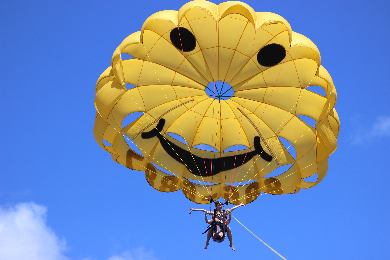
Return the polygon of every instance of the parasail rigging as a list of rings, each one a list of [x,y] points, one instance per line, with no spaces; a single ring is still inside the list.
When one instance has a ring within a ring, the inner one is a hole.
[[[149,184],[158,191],[167,192],[181,191],[192,202],[208,205],[210,196],[215,200],[222,198],[235,205],[252,203],[261,193],[277,195],[294,193],[315,186],[325,177],[328,167],[328,158],[336,149],[340,123],[335,107],[337,95],[332,79],[321,63],[321,57],[317,47],[310,39],[294,31],[284,18],[274,13],[256,12],[247,4],[240,2],[226,2],[218,5],[205,1],[192,1],[181,7],[179,11],[161,11],[150,16],[144,23],[140,31],[132,33],[117,48],[112,57],[111,64],[97,80],[95,106],[97,111],[93,135],[102,148],[111,154],[112,159],[130,169],[143,172]],[[129,123],[124,119],[138,113],[139,117]],[[321,88],[325,94],[313,92],[313,87]],[[288,169],[275,175],[276,169],[284,167]],[[132,143],[138,148],[138,153]]]

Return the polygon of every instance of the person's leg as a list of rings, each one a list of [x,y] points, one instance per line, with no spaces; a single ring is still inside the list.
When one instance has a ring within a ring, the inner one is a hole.
[[[230,247],[233,248],[231,249],[235,251],[233,244],[232,237],[232,233],[230,227],[226,227],[227,235],[230,242]]]
[[[212,229],[211,227],[208,231],[207,235],[206,244],[204,248],[204,249],[208,249],[207,248],[209,244],[209,241],[212,235]]]

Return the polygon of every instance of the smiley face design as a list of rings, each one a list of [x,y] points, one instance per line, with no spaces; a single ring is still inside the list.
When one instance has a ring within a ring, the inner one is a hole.
[[[285,19],[274,13],[256,12],[249,6],[240,2],[226,2],[218,5],[205,1],[193,1],[182,6],[179,11],[161,11],[150,16],[144,23],[140,31],[132,34],[123,41],[114,52],[110,66],[103,73],[97,82],[95,104],[97,111],[93,135],[101,147],[111,154],[113,160],[131,169],[144,172],[148,183],[157,190],[167,192],[182,190],[183,194],[195,203],[209,203],[208,198],[224,198],[235,204],[253,202],[261,192],[275,195],[296,193],[302,188],[312,188],[326,176],[329,155],[336,150],[340,123],[335,108],[337,94],[330,75],[321,64],[320,54],[314,43],[304,36],[293,31]],[[132,149],[130,143],[134,143],[139,150]]]

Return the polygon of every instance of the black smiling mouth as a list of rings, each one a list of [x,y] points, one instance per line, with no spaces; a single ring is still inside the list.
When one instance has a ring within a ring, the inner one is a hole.
[[[186,150],[183,149],[163,137],[161,133],[165,123],[165,119],[160,119],[158,125],[152,130],[148,132],[142,133],[141,138],[146,139],[156,137],[158,138],[164,150],[174,159],[180,163],[185,165],[190,172],[195,175],[204,177],[208,176],[212,176],[224,171],[230,170],[240,166],[251,160],[256,155],[260,155],[261,158],[268,162],[272,161],[272,156],[266,153],[263,149],[260,143],[260,137],[258,136],[254,137],[254,144],[255,150],[246,153],[225,157],[211,159],[199,157]]]

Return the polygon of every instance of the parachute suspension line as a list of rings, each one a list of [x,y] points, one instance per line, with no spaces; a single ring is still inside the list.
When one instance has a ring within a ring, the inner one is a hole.
[[[191,100],[187,101],[172,108],[167,111],[160,116],[151,123],[145,127],[134,136],[134,139],[140,134],[146,130],[148,128],[157,122],[164,116],[170,112],[190,102],[192,102],[195,100]]]
[[[273,152],[265,141],[263,137],[259,132],[259,130],[255,125],[249,118],[242,110],[238,108],[239,110],[247,119],[254,127],[259,134],[259,136],[270,152],[272,156],[275,160],[278,165],[277,159]],[[274,86],[275,86],[277,82],[283,68],[284,64],[283,64],[275,81]],[[279,180],[275,180],[272,182],[267,184],[260,188],[260,190],[265,187],[269,186],[278,181]],[[297,173],[299,171],[295,171],[286,176],[283,176],[282,179],[286,178],[293,174]],[[232,195],[232,192],[236,192],[237,191],[233,191],[233,187],[231,187],[230,190],[229,199]],[[241,165],[238,173],[234,182],[236,181],[240,172],[242,168],[242,165]],[[247,82],[248,85],[249,83],[249,78],[251,65],[249,68],[249,72]],[[253,42],[252,57],[253,55],[253,51],[255,43],[255,37]],[[251,165],[250,169],[247,171],[244,177],[248,174],[249,170],[255,165]],[[268,101],[271,97],[273,92],[273,88],[269,96]],[[267,107],[268,106],[265,106],[263,111],[263,115]],[[255,28],[255,36],[256,38],[256,34],[257,28]],[[309,167],[314,164],[314,163],[307,166],[305,168]],[[291,46],[290,47],[287,51],[288,54],[291,47]],[[265,169],[268,166],[265,166],[261,171]],[[237,145],[236,155],[238,150],[238,146]],[[292,146],[290,144],[290,146],[286,148],[288,149]],[[242,196],[238,199],[239,201],[242,197]],[[257,161],[258,157],[254,160]],[[298,140],[296,140],[292,143],[294,143]],[[261,119],[263,116],[262,114]],[[301,139],[303,136],[302,134]],[[269,165],[270,163],[266,164]],[[245,104],[245,99],[244,102]],[[232,178],[233,180],[233,175]],[[245,196],[247,195],[242,195]]]
[[[239,108],[237,108],[243,115],[252,125],[255,129],[259,135],[261,140],[263,141],[267,148],[270,152],[273,158],[274,158],[277,164],[277,159],[275,155],[274,155],[272,151],[269,147],[267,143],[266,143],[264,138],[262,134],[261,134],[259,130],[256,126],[243,111]]]
[[[154,122],[150,124],[136,135],[136,137],[142,132],[155,123],[165,115],[170,112],[177,108],[190,102],[196,101],[192,99],[192,100],[187,101],[170,109],[160,116],[158,119],[154,120]],[[193,195],[199,197],[203,199],[207,199],[207,198],[197,192],[194,194],[195,193],[190,193]],[[134,143],[134,141],[128,138],[121,130],[119,132],[117,129],[118,133],[121,132],[123,137],[128,140]],[[136,162],[134,163],[136,164],[147,170],[147,168],[143,165],[140,164]],[[175,152],[172,146],[171,148],[182,161],[183,161],[179,154],[177,154],[176,150]],[[156,75],[156,72],[152,62],[152,66],[155,73]],[[162,165],[161,165],[164,169],[169,171],[167,168]],[[154,172],[157,174],[161,176],[163,176],[163,175],[157,172]],[[175,184],[172,184],[175,186],[179,188],[179,186]],[[149,54],[147,52],[147,57],[149,57],[150,58]],[[196,167],[199,169],[197,164],[195,163]],[[157,78],[160,83],[160,80],[158,76]],[[141,110],[142,110],[140,106],[138,105],[140,109]],[[146,52],[146,48],[144,46],[144,48]],[[184,165],[186,166],[187,165],[183,162]],[[203,177],[201,175],[201,177],[203,181]],[[164,136],[162,137],[165,139],[166,139]],[[191,192],[191,190],[187,190],[190,192]],[[138,148],[141,149],[142,152],[142,148]]]
[[[294,174],[299,173],[299,170],[297,170],[287,175],[268,183],[260,187],[259,190],[263,190],[262,189],[267,187],[270,186],[275,183],[279,180],[282,180],[289,177]],[[249,193],[251,194],[245,194],[238,198],[233,200],[231,200],[231,202],[238,201],[243,200],[241,199],[245,199],[249,197],[250,197],[253,192]],[[316,163],[311,163],[300,170],[303,170],[310,167]],[[255,159],[255,162],[258,158],[259,159],[259,157]],[[302,138],[304,135],[301,136],[301,137]],[[310,130],[311,129],[307,130],[310,131]],[[269,162],[268,165],[270,164]],[[261,170],[262,171],[264,168]]]
[[[196,194],[192,194],[200,198],[207,199],[209,198],[205,197],[197,192]],[[259,188],[261,189],[273,184],[274,183],[276,182],[276,180],[268,184],[261,187]],[[288,175],[283,177],[282,179],[286,178],[295,173],[299,171],[295,171]],[[136,164],[142,167],[146,170],[147,168],[145,166],[135,162],[135,164]],[[240,197],[235,200],[231,200],[231,202],[233,202],[237,200],[241,200],[243,198],[241,197]],[[130,140],[128,137],[123,134],[122,134],[126,139]],[[314,164],[311,164],[309,165],[302,169],[304,169]],[[173,185],[177,187],[179,186],[175,184],[174,184]],[[163,176],[157,172],[155,173]],[[211,203],[210,205],[210,212],[211,210]],[[258,159],[257,157],[256,161]],[[247,195],[242,195],[245,196]]]
[[[254,127],[259,135],[261,139],[266,146],[270,152],[276,163],[279,164],[276,157],[273,153],[273,152],[265,141],[265,140],[256,126],[243,111],[239,108],[237,108],[247,119]],[[275,86],[277,82],[283,68],[284,64],[283,64],[280,69],[279,73],[276,79],[275,80],[274,86]],[[256,36],[257,28],[255,28],[255,37],[253,43],[252,54],[252,58],[253,56],[253,52],[255,41]],[[274,181],[260,188],[260,192],[262,190],[261,189],[267,186],[269,186],[276,182],[277,180]],[[247,81],[247,85],[249,84],[249,80],[250,70],[251,66],[250,65],[249,69]],[[232,191],[233,187],[231,187],[230,190],[229,198],[231,197],[233,192]],[[263,111],[263,115],[259,118],[262,119],[263,116],[266,108],[268,107],[266,105]],[[249,170],[254,166],[252,165],[248,170],[245,175],[244,177],[248,174]],[[270,96],[269,94],[268,102],[271,97],[273,92],[273,90],[272,90]],[[294,172],[282,178],[284,179],[284,178],[289,176],[296,172]],[[261,171],[265,169],[270,163],[268,163]],[[291,47],[291,45],[287,51],[288,54]],[[258,158],[256,158],[255,161],[256,162]],[[237,181],[238,176],[238,174],[236,179]],[[242,166],[241,164],[240,171]],[[241,198],[242,197],[238,198],[241,199]],[[244,102],[245,104],[245,99]],[[301,137],[302,138],[303,134]]]
[[[165,113],[164,114],[164,115],[169,112],[178,107],[178,106],[174,108],[172,109],[171,109]],[[249,121],[249,118],[240,110],[240,111]],[[268,149],[272,152],[269,148],[266,142],[264,142],[264,137],[263,140],[264,144],[266,144]],[[211,190],[210,181],[209,184],[210,196],[211,194]],[[231,187],[230,192],[229,199],[231,195],[233,187]],[[199,194],[199,195],[196,196],[203,197],[205,196]],[[215,92],[215,81],[214,83],[214,94]],[[238,173],[236,177],[236,181],[237,180],[239,173]],[[192,101],[187,101],[186,103],[187,103],[195,100],[190,100]],[[237,147],[236,154],[238,151],[238,145]],[[215,56],[215,63],[216,61],[216,54]],[[186,70],[186,71],[188,75],[187,67]],[[178,105],[180,106],[185,104],[185,103],[180,105]],[[242,167],[242,165],[241,164],[240,171]],[[218,36],[218,31],[216,33]],[[181,41],[181,37],[180,36],[180,41]],[[159,82],[161,81],[158,78]],[[218,24],[217,20],[216,23],[217,24]],[[255,28],[255,32],[256,34],[256,30]],[[185,66],[186,68],[186,64],[185,62]],[[280,74],[281,73],[279,73],[278,78]],[[249,76],[248,74],[248,78],[249,80]],[[249,84],[248,82],[247,80],[247,84]],[[213,108],[213,112],[214,114],[214,110]],[[203,155],[203,151],[202,149],[202,153]],[[208,179],[208,175],[207,173],[207,177]],[[201,176],[202,178],[203,180],[203,176]],[[257,127],[256,130],[258,131]],[[154,124],[156,122],[155,120]],[[150,126],[149,124],[148,128]],[[261,134],[260,137],[262,137]],[[182,49],[183,51],[183,46]],[[149,56],[148,53],[147,55]],[[275,82],[276,83],[277,79]],[[272,91],[271,94],[272,96]],[[263,112],[264,113],[265,109]],[[250,122],[253,124],[251,121]],[[180,35],[180,31],[179,34]],[[253,45],[254,47],[254,44]],[[252,51],[253,53],[253,50]],[[184,54],[183,55],[184,57]],[[155,72],[156,74],[156,71]],[[245,100],[244,101],[245,103]],[[195,111],[194,112],[195,114]],[[241,120],[242,122],[242,119]],[[203,157],[204,159],[204,156]],[[234,169],[233,170],[234,172]],[[233,179],[233,176],[232,177]]]
[[[164,116],[168,113],[179,107],[180,107],[190,102],[191,102],[195,101],[193,100],[194,99],[190,100],[174,107],[170,109],[164,113],[145,128],[141,131],[134,137],[136,137],[142,132],[152,125],[158,121]],[[170,148],[173,150],[183,163],[183,165],[187,166],[186,165],[179,154],[175,151],[173,147]],[[155,69],[154,68],[154,64],[152,63],[153,70],[154,70],[155,74],[157,74]],[[147,52],[147,56],[150,60],[150,57],[148,53]],[[158,76],[157,78],[160,83],[160,79]],[[165,166],[164,168],[168,171],[169,171]],[[166,140],[166,139],[163,135],[162,137]],[[144,47],[145,51],[146,51],[145,45]],[[197,167],[196,163],[195,164]],[[156,129],[155,127],[154,129]],[[184,58],[184,55],[183,56]],[[186,67],[186,64],[185,65]],[[187,72],[187,69],[186,70]],[[192,96],[191,97],[192,99]],[[181,128],[180,129],[181,131]]]
[[[146,127],[136,134],[134,138],[135,138],[145,130],[152,125],[162,118],[165,115],[175,109],[190,102],[192,102],[195,100],[190,100],[183,103],[172,108],[164,113],[150,124]],[[124,138],[133,143],[135,143],[135,142],[126,136],[122,131],[117,129],[114,126],[113,128],[119,133],[121,133]],[[138,163],[134,163],[140,166],[146,170],[147,169],[145,166]],[[178,157],[182,160],[180,156],[180,155],[175,152]],[[167,168],[162,165],[161,166],[167,170],[168,170]],[[143,152],[141,147],[138,148]],[[142,110],[140,106],[138,104],[138,107]],[[171,146],[172,150],[175,150],[172,148]],[[160,174],[158,173],[156,172],[156,174]],[[156,129],[156,128],[157,127],[153,128]],[[166,138],[164,137],[163,137],[164,139]],[[176,187],[178,186],[176,185],[175,185]],[[185,166],[184,162],[183,163]],[[159,81],[159,78],[158,79]]]
[[[230,213],[234,219],[248,231],[260,241],[266,246],[270,249],[281,258],[285,260],[287,259],[285,258],[275,250],[267,244],[257,236],[250,230],[244,225],[234,216]]]
[[[217,49],[219,50],[219,46],[218,48],[215,49],[215,68],[217,68],[217,77],[219,77],[219,69],[217,66]],[[218,20],[216,20],[216,28],[215,26],[216,32],[216,36],[217,46],[219,45],[218,38]],[[213,146],[214,144],[214,129],[212,126],[211,136],[212,134],[211,143]],[[213,172],[213,166],[212,164],[213,160],[210,160],[210,166],[211,176],[213,176],[212,170]],[[213,106],[213,120],[215,117],[215,103],[214,101],[212,102]],[[215,97],[216,87],[216,81],[214,77],[214,95]],[[215,155],[214,158],[215,160]]]
[[[233,167],[232,181],[229,193],[228,200],[232,196],[233,184],[234,183],[236,182],[241,170],[243,165],[245,161],[246,155],[247,157],[248,151],[245,155],[245,156],[234,181],[233,182],[234,172],[235,167],[234,169]],[[246,89],[244,90],[247,90],[247,87],[249,83],[250,71],[252,64],[252,62],[250,58],[250,63],[246,85]],[[255,45],[257,28],[255,26],[255,35],[253,40],[252,51],[252,56],[253,58],[254,49]],[[236,148],[236,153],[234,165],[235,166],[236,161],[236,157],[238,153],[238,144]],[[252,165],[245,174],[244,177],[245,177],[254,164],[252,164]],[[246,95],[247,91],[245,91],[245,96],[244,103],[245,105]],[[239,134],[238,138],[238,142],[239,142],[240,134]],[[241,126],[243,121],[241,117]],[[242,113],[242,112],[240,109],[239,111]],[[254,160],[256,161],[258,158]],[[255,137],[255,133],[254,136],[252,137]],[[237,109],[239,109],[238,107]]]
[[[210,183],[207,171],[207,169],[203,152],[203,149],[200,150],[202,150],[202,154],[204,162],[205,169],[206,171],[206,177],[208,184],[209,195],[212,196],[211,186]],[[185,62],[186,58],[184,54],[184,50],[182,42],[182,40],[180,32],[180,28],[178,25],[178,30],[180,42],[182,50],[182,54]],[[194,111],[195,118],[195,122],[197,125],[197,118],[195,110]],[[185,65],[187,77],[188,79],[188,73],[186,65],[186,62]],[[197,166],[198,170],[199,170],[198,166],[196,163],[195,159],[192,157],[196,166]],[[189,84],[189,86],[191,95],[191,98],[193,98],[191,89]],[[191,149],[190,144],[188,144],[189,151]],[[202,175],[201,178],[204,183],[204,179]],[[198,128],[199,130],[199,127]],[[199,137],[200,139],[200,136]],[[211,175],[212,177],[212,174]]]
[[[170,109],[170,110],[163,114],[160,118],[164,115],[171,111],[174,109],[182,105],[184,105],[185,103],[175,107],[175,108]],[[196,195],[200,197],[205,197],[199,194]],[[129,138],[127,138],[127,136],[123,135],[123,133],[121,134],[126,137],[128,140],[131,140]],[[195,100],[187,101],[186,103],[190,102]],[[215,89],[215,82],[214,82],[214,89]],[[155,122],[152,123],[155,123],[158,120],[155,120]],[[160,82],[160,79],[158,78],[159,82]],[[210,189],[210,194],[211,194],[211,189]],[[249,79],[249,75],[248,75],[248,79]],[[242,111],[239,112],[244,113]],[[236,152],[239,150],[237,149]],[[181,40],[181,37],[180,37],[180,40]],[[150,56],[147,54],[147,56]],[[186,68],[186,71],[187,71],[187,68]],[[279,77],[280,73],[279,74],[278,77]],[[247,84],[250,84],[247,82]],[[231,191],[232,191],[232,188],[231,188]],[[215,57],[215,59],[217,58]],[[150,125],[148,127],[150,127]],[[270,150],[271,152],[273,152]],[[188,71],[187,74],[188,74]],[[266,144],[265,142],[264,143]],[[238,175],[237,175],[238,178]],[[256,31],[255,32],[256,33]],[[183,55],[184,56],[184,54]],[[186,64],[185,65],[186,66]],[[156,71],[155,72],[156,73]],[[215,92],[215,90],[214,91]],[[202,152],[203,153],[203,151]],[[229,196],[229,197],[231,197]],[[179,29],[178,29],[179,30]],[[256,29],[255,30],[256,30]],[[253,52],[253,51],[252,51]],[[187,75],[188,76],[188,75]],[[192,96],[191,96],[192,97]],[[245,102],[245,101],[244,101]],[[264,113],[264,112],[263,112]],[[252,123],[252,122],[251,122]],[[145,129],[144,130],[145,130]],[[138,133],[139,134],[139,133]],[[295,143],[295,142],[294,142]],[[238,147],[237,147],[238,148]],[[251,166],[252,167],[252,166]],[[144,167],[145,168],[145,167]],[[165,168],[165,167],[164,167]],[[161,174],[160,174],[161,175]],[[203,178],[203,177],[202,177]],[[237,178],[236,178],[237,179]],[[209,185],[210,186],[210,185]]]
[[[198,191],[197,193],[191,193],[191,194],[200,198],[205,199],[207,200],[208,198],[201,194],[200,195]],[[145,172],[147,169],[147,167],[142,164],[135,162],[132,163],[135,164],[143,168]],[[127,136],[122,133],[123,136],[128,140],[130,140]],[[172,183],[172,185],[178,188],[180,187],[174,183]],[[164,177],[164,176],[157,172],[155,172],[156,174]],[[191,190],[187,190],[190,192],[191,192]]]
[[[273,184],[279,180],[285,179],[294,174],[299,173],[299,170],[297,170],[287,175],[282,177],[277,180],[275,180],[264,185],[259,188],[261,191],[264,188]],[[244,199],[251,195],[252,193],[248,194],[245,194],[238,198],[230,201],[233,202],[238,200],[239,201],[244,198]],[[302,170],[306,169],[306,168],[310,167],[316,163],[312,163],[301,169]],[[304,136],[303,134],[301,137]],[[310,130],[311,129],[307,130],[310,131]],[[259,158],[255,159],[256,160]]]
[[[193,195],[207,200],[208,198],[201,194],[199,194],[199,192],[194,193],[196,194],[192,193],[191,194]],[[143,165],[139,163],[135,162],[132,162],[139,166],[143,168],[145,169],[143,170],[148,170],[146,169],[148,168]],[[126,135],[122,133],[122,136],[128,140],[131,141],[131,139],[129,139]],[[171,184],[174,185],[174,186],[179,188],[179,186],[173,183]],[[164,176],[160,174],[161,173],[155,172],[157,174],[161,176]],[[211,203],[210,205],[210,211],[211,209]],[[172,148],[171,146],[172,150],[174,150],[173,147]],[[182,158],[178,155],[180,159]],[[190,192],[191,192],[191,190],[187,190]],[[166,138],[164,137],[163,137],[164,139]]]
[[[158,118],[153,122],[143,129],[138,133],[136,134],[134,138],[135,138],[146,129],[158,121],[165,115],[173,110],[186,104],[190,102],[192,102],[195,100],[190,100],[186,102],[176,106],[172,108],[164,113]],[[187,166],[186,165],[180,156],[174,149],[172,146],[171,148],[182,161],[184,166]],[[127,140],[132,142],[133,143],[135,142],[130,139],[122,132],[122,136],[126,138]],[[141,165],[137,163],[135,164],[137,164],[144,168],[146,171],[146,167]],[[168,170],[167,168],[162,165],[161,166],[167,170]],[[163,135],[162,137],[166,140],[166,139]],[[156,127],[153,129],[157,129]],[[168,144],[170,145],[169,141]],[[174,186],[178,187],[177,185]],[[143,149],[141,148],[140,148],[141,150]],[[156,174],[158,174],[157,171]],[[197,164],[196,166],[198,167]]]
[[[276,179],[271,182],[260,187],[259,190],[263,190],[262,189],[272,185],[272,184],[276,183],[280,180],[287,178],[296,173],[299,173],[299,170],[298,170],[289,174],[278,179]],[[252,196],[250,195],[254,192],[250,192],[252,193],[242,195],[242,196],[236,199],[230,201],[232,202],[237,201],[241,201],[239,200],[245,199]],[[302,169],[309,167],[315,163],[313,163],[309,165],[306,167]]]

